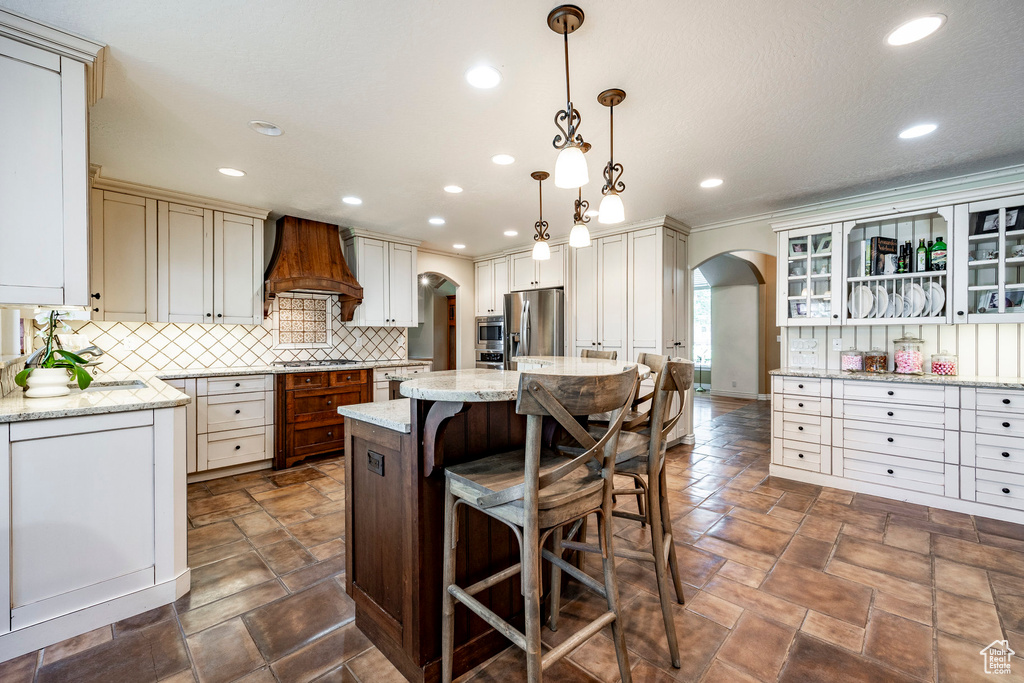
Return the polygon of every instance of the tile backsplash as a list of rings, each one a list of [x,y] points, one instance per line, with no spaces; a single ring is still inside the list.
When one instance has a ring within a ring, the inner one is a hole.
[[[88,335],[90,342],[105,350],[99,372],[175,369],[201,367],[244,367],[269,364],[276,361],[342,358],[361,360],[403,360],[407,358],[407,330],[403,328],[377,327],[352,327],[343,324],[337,296],[327,301],[330,312],[330,334],[319,336],[321,343],[311,342],[309,347],[298,347],[293,336],[286,337],[292,342],[285,347],[276,345],[276,336],[281,334],[279,303],[288,297],[278,297],[268,318],[260,326],[250,325],[90,321],[69,321],[74,333]],[[325,338],[331,343],[326,346],[322,345]]]

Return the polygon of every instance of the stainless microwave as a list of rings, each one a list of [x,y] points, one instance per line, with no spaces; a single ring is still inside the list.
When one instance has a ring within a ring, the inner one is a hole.
[[[502,350],[504,345],[504,320],[503,316],[482,316],[476,318],[476,338],[475,347],[478,349],[491,349]]]

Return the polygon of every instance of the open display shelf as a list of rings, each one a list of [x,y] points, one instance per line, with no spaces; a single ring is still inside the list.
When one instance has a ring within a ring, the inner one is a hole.
[[[992,207],[988,206],[972,207],[967,216],[968,242],[966,286],[967,292],[966,308],[969,320],[994,319],[990,316],[1024,316],[1024,228],[1024,205]]]

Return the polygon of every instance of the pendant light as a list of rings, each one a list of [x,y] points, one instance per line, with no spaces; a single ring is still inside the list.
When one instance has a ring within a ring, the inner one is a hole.
[[[605,183],[601,191],[604,196],[599,207],[599,222],[603,224],[613,224],[622,222],[624,218],[624,208],[620,195],[624,189],[624,185],[620,180],[623,169],[623,164],[614,162],[614,124],[613,117],[614,107],[622,102],[626,95],[622,89],[608,89],[599,94],[598,101],[603,105],[609,108],[610,134],[610,153],[609,160],[603,171]]]
[[[545,171],[535,171],[530,175],[533,179],[538,181],[539,213],[539,220],[534,224],[535,232],[534,239],[536,242],[532,254],[533,260],[550,260],[550,249],[548,244],[549,234],[547,231],[548,223],[543,218],[542,182],[549,177],[549,173]]]
[[[555,115],[554,121],[560,132],[553,140],[553,146],[560,151],[555,163],[555,187],[572,189],[581,187],[589,182],[589,175],[582,148],[584,141],[578,130],[581,120],[579,112],[573,107],[570,90],[568,36],[580,27],[584,20],[584,11],[575,5],[562,5],[553,9],[546,20],[550,29],[563,36],[564,44],[567,107]]]
[[[582,199],[582,190],[580,187],[578,197],[574,204],[574,224],[571,230],[569,238],[569,243],[570,247],[580,248],[589,247],[591,243],[589,231],[586,224],[591,220],[586,214],[589,209],[589,202]]]

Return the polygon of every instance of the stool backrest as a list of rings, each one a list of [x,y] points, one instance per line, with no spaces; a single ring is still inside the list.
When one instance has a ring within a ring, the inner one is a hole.
[[[633,410],[639,412],[639,407],[646,403],[651,402],[646,411],[642,411],[637,417],[624,421],[622,429],[629,431],[646,431],[649,427],[651,410],[654,406],[651,400],[654,396],[654,390],[645,395],[641,395],[642,388],[638,383],[632,403]],[[648,353],[639,353],[637,362],[649,367],[656,383],[669,359],[667,355]]]
[[[592,358],[613,360],[617,360],[617,350],[605,351],[586,349],[581,350],[581,358]]]
[[[667,438],[683,414],[686,400],[686,392],[693,386],[694,366],[692,361],[680,358],[674,358],[667,361],[656,379],[652,406],[650,412],[650,436],[648,458],[649,477],[658,475],[664,462]],[[679,399],[678,411],[673,415],[669,416],[673,399],[678,393]]]

